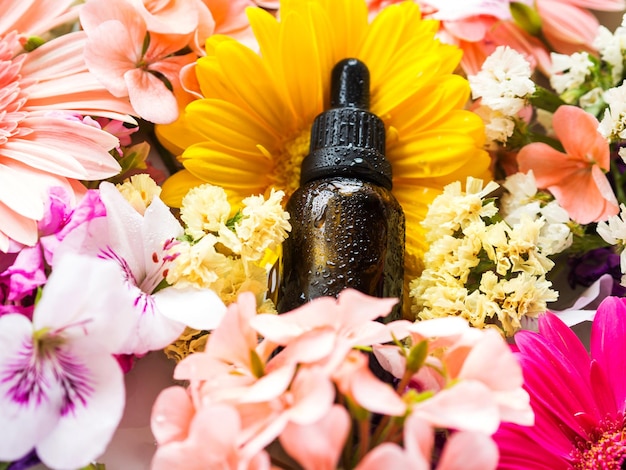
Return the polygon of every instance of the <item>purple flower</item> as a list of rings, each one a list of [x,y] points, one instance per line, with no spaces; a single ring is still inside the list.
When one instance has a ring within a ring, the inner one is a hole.
[[[612,247],[606,247],[591,250],[580,256],[570,258],[568,261],[570,268],[568,279],[570,286],[574,288],[579,285],[589,287],[604,274],[610,274],[614,281],[611,295],[621,297],[626,296],[626,287],[620,285],[622,273],[620,267],[620,256],[614,252]]]

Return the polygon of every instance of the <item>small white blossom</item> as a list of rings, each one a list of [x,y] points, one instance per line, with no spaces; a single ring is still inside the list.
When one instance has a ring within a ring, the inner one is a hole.
[[[505,221],[512,226],[519,224],[524,217],[530,217],[533,221],[540,220],[544,221],[537,239],[537,245],[543,254],[547,256],[559,253],[571,246],[574,237],[568,225],[570,219],[566,210],[560,206],[556,200],[544,204],[537,196],[537,189],[533,171],[526,173],[517,173],[508,177],[502,185],[508,192],[501,197],[501,213]]]
[[[626,250],[623,249],[626,247],[626,206],[623,204],[620,205],[621,210],[620,214],[610,217],[607,221],[599,222],[596,229],[598,234],[608,243],[612,245],[618,245],[622,251],[620,255],[620,268],[623,275],[621,282],[622,285],[626,286]]]
[[[593,43],[593,47],[597,49],[602,60],[610,65],[612,74],[613,84],[617,84],[621,80],[623,71],[624,52],[626,49],[626,15],[625,15],[620,26],[612,33],[604,26],[599,26],[597,35]]]
[[[488,146],[493,145],[497,146],[497,143],[506,143],[513,133],[515,128],[515,120],[509,116],[507,116],[486,106],[481,106],[474,111],[483,121],[485,125],[485,135],[488,142]]]
[[[609,89],[604,94],[604,101],[609,105],[599,125],[598,130],[604,137],[612,141],[626,138],[626,84],[621,86]]]
[[[531,78],[531,67],[528,61],[518,52],[506,46],[499,46],[484,62],[479,73],[468,78],[472,91],[472,97],[475,99],[482,98],[482,104],[509,116],[514,116],[525,106],[526,100],[535,90],[535,85]]]
[[[584,52],[580,52],[569,55],[551,53],[552,65],[550,80],[550,84],[559,95],[568,90],[577,88],[583,84],[593,65],[588,53]]]
[[[604,91],[601,87],[597,87],[582,95],[579,99],[579,104],[583,109],[587,109],[591,108],[598,107],[604,104],[603,95],[604,97]]]

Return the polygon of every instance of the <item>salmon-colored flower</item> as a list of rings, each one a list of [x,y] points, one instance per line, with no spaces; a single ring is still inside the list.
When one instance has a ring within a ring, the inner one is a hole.
[[[589,10],[622,12],[626,7],[624,0],[536,0],[536,7],[542,21],[542,33],[554,51],[563,54],[571,54],[584,50],[590,52],[594,52],[592,45],[598,32],[599,22],[595,15]]]
[[[85,60],[89,69],[113,95],[121,98],[128,97],[137,115],[149,121],[157,123],[170,123],[178,117],[178,103],[175,95],[184,93],[180,85],[179,72],[182,67],[193,62],[196,58],[195,54],[174,55],[185,48],[189,44],[192,32],[185,34],[167,34],[149,31],[146,19],[141,15],[140,11],[124,0],[108,0],[104,2],[88,2],[81,11],[80,19],[88,37],[85,47]]]
[[[9,251],[11,240],[21,245],[34,245],[37,240],[37,221],[43,217],[49,189],[56,186],[63,188],[71,194],[72,204],[86,190],[77,180],[101,180],[119,173],[120,166],[108,152],[117,146],[117,138],[83,121],[82,116],[104,116],[129,122],[134,121],[128,114],[133,111],[126,100],[115,98],[103,87],[87,69],[82,53],[86,37],[84,32],[73,32],[51,40],[31,52],[26,53],[22,45],[27,34],[45,35],[46,29],[73,15],[67,1],[51,2],[40,0],[1,0],[0,6],[0,136],[0,251]]]
[[[384,468],[409,468],[419,470],[427,470],[431,468],[432,452],[435,444],[434,431],[430,425],[415,415],[411,415],[406,421],[404,436],[404,448],[392,443],[384,443],[376,447],[366,455],[356,468],[358,470],[374,470]],[[498,449],[494,442],[488,435],[477,432],[459,431],[453,433],[447,440],[435,470],[452,470],[461,468],[472,470],[481,470],[496,469],[498,461]]]
[[[520,171],[525,173],[532,170],[538,187],[542,189],[548,189],[573,220],[581,224],[605,220],[619,211],[617,200],[605,174],[610,168],[610,151],[608,142],[598,131],[598,122],[596,118],[578,107],[566,105],[558,108],[553,117],[553,126],[556,137],[561,141],[565,152],[561,152],[544,143],[537,142],[524,146],[518,154],[518,162]]]

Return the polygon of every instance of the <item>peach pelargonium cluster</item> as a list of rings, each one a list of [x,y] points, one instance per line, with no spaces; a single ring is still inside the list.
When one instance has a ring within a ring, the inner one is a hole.
[[[159,446],[152,463],[154,469],[188,468],[192,461],[196,467],[269,468],[270,458],[267,448],[273,443],[305,469],[350,467],[362,470],[377,468],[385,461],[388,468],[401,468],[407,460],[430,465],[435,429],[455,429],[438,468],[451,468],[455,458],[475,452],[474,445],[480,441],[482,452],[474,455],[483,469],[496,468],[498,453],[490,438],[502,421],[531,426],[534,418],[522,382],[521,368],[508,346],[497,333],[470,328],[463,319],[451,318],[415,323],[402,320],[385,324],[375,319],[387,316],[397,300],[374,298],[348,288],[336,299],[325,296],[283,315],[258,314],[253,294],[243,293],[228,309],[225,317],[208,339],[206,350],[189,356],[178,364],[173,377],[188,382],[187,388],[176,386],[164,390],[153,405],[152,429]],[[379,379],[367,365],[374,358],[361,350],[372,346],[377,357],[400,380],[396,389]],[[377,428],[373,420],[373,414],[382,415]],[[397,341],[406,338],[407,347]]]
[[[289,215],[282,207],[283,191],[271,190],[267,198],[261,195],[251,196],[243,200],[239,209],[232,207],[223,188],[207,184],[191,189],[183,199],[180,215],[184,225],[185,234],[169,251],[173,259],[166,277],[167,282],[180,288],[191,287],[214,290],[227,305],[235,301],[238,295],[244,291],[253,292],[260,303],[265,299],[268,289],[268,274],[277,259],[279,248],[290,230]],[[179,340],[166,348],[166,353],[171,357],[178,359],[197,349],[195,344],[204,344],[206,332],[188,329]],[[276,311],[269,298],[262,307],[267,311]]]

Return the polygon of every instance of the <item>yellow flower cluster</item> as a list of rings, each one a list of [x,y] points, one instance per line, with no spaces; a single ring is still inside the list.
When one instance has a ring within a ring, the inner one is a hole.
[[[257,295],[257,302],[265,313],[275,311],[273,304],[265,299],[268,288],[268,274],[277,259],[280,246],[290,231],[289,215],[281,205],[284,193],[272,189],[268,198],[261,196],[251,196],[244,199],[240,210],[233,212],[223,188],[208,184],[203,184],[189,191],[183,199],[180,216],[185,226],[185,237],[171,248],[170,253],[173,258],[166,279],[168,283],[180,289],[191,286],[214,290],[227,306],[235,300],[240,292],[249,291]],[[177,360],[205,345],[207,333],[188,329],[179,339],[165,350],[168,356]]]
[[[546,303],[557,299],[557,292],[551,289],[551,282],[544,277],[554,264],[539,247],[538,241],[545,219],[535,219],[525,215],[513,227],[502,220],[495,202],[486,197],[500,186],[492,181],[483,188],[482,180],[469,177],[464,192],[459,181],[445,187],[443,194],[434,200],[423,223],[430,246],[424,257],[425,268],[421,276],[410,283],[411,309],[420,320],[454,315],[464,317],[475,327],[498,326],[508,337],[520,329],[522,317],[535,317],[546,310]]]
[[[117,188],[124,197],[133,207],[136,211],[143,215],[155,196],[160,196],[161,188],[148,174],[141,173],[132,176],[124,181],[123,183],[116,185]]]

